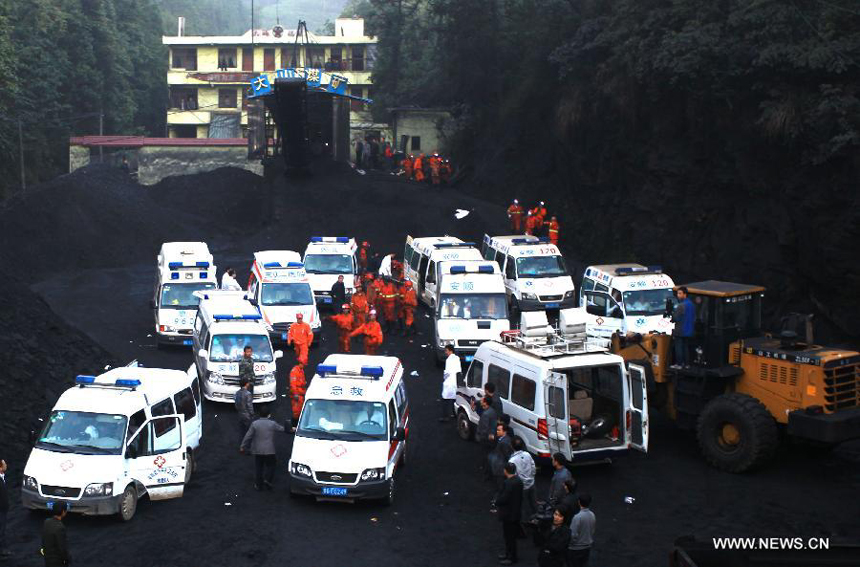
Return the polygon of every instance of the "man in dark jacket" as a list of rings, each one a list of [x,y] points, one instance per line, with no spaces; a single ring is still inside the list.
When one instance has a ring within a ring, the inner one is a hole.
[[[567,493],[566,493],[564,485],[567,480],[572,480],[572,475],[567,467],[567,460],[563,453],[558,452],[552,455],[552,464],[554,471],[550,484],[547,501],[547,505],[554,508],[560,505]]]
[[[240,450],[243,454],[250,449],[255,458],[255,489],[259,491],[263,489],[272,490],[276,464],[275,433],[285,431],[284,427],[274,422],[271,418],[271,411],[267,406],[261,409],[262,418],[255,420],[251,425],[242,442]]]
[[[241,382],[244,378],[250,382],[249,392],[253,395],[254,383],[256,378],[255,376],[253,356],[253,350],[251,346],[245,346],[243,350],[243,358],[239,361],[238,368],[238,377]]]
[[[338,307],[346,303],[346,292],[343,275],[339,275],[337,280],[331,288],[332,306],[336,313],[338,308]]]
[[[488,458],[491,471],[496,480],[497,488],[501,489],[504,479],[504,467],[513,453],[513,449],[510,428],[499,423],[496,428],[496,443],[494,448]]]
[[[517,562],[517,540],[520,530],[521,510],[523,494],[523,485],[517,474],[516,466],[512,463],[506,463],[504,467],[504,480],[500,491],[495,500],[495,505],[498,511],[499,520],[502,522],[503,534],[505,545],[505,553],[499,555],[501,565],[511,565]]]
[[[494,445],[496,428],[498,423],[498,416],[495,409],[489,405],[489,400],[485,397],[480,400],[481,411],[479,421],[476,430],[476,439],[481,445],[491,449]]]
[[[674,308],[672,312],[672,321],[675,323],[673,331],[674,355],[674,367],[681,367],[686,366],[689,362],[689,355],[690,341],[694,334],[695,320],[695,308],[692,302],[688,297],[688,291],[686,287],[679,287],[676,292],[678,303]]]
[[[242,379],[240,389],[234,394],[234,402],[237,412],[239,420],[239,425],[240,442],[243,440],[250,426],[254,419],[253,396],[251,392],[251,383],[246,379]]]
[[[54,502],[52,509],[53,515],[44,521],[42,532],[42,550],[44,557],[46,567],[64,567],[71,564],[71,557],[68,550],[66,531],[65,527],[62,521],[68,511],[68,504],[64,502]]]
[[[6,478],[7,466],[6,461],[0,458],[0,560],[8,558],[11,554],[8,550],[6,544],[5,533],[7,517],[9,509],[9,497],[8,482]]]
[[[552,517],[552,526],[551,531],[544,542],[538,556],[538,563],[539,567],[564,567],[571,534],[566,521],[566,518],[569,513],[564,507],[558,507],[554,509]]]

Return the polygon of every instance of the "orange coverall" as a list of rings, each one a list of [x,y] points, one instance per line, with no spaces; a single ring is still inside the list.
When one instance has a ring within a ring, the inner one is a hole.
[[[371,320],[354,330],[349,336],[352,337],[359,335],[364,335],[365,353],[367,355],[375,355],[379,346],[382,344],[383,338],[383,332],[377,320]]]
[[[308,350],[313,341],[313,333],[309,324],[297,321],[290,326],[287,339],[287,343],[294,347],[298,363],[305,365],[308,363]]]
[[[548,227],[548,236],[551,243],[557,245],[559,237],[559,224],[556,220],[552,220],[547,223]]]
[[[412,156],[408,156],[404,158],[402,164],[407,180],[411,180],[413,175],[413,161]]]
[[[367,247],[362,246],[359,251],[358,259],[360,271],[363,273],[366,272],[367,268],[368,256],[368,252]]]
[[[334,322],[338,330],[338,337],[339,353],[350,353],[350,334],[353,328],[353,317],[351,313],[341,313],[341,314],[329,316],[328,319]]]
[[[403,292],[402,298],[402,309],[407,330],[411,329],[414,323],[414,312],[418,305],[417,296],[413,287],[408,285]]]
[[[367,300],[368,305],[372,308],[377,306],[378,300],[378,296],[380,292],[380,280],[372,280],[368,285],[366,290]]]
[[[391,323],[397,320],[396,313],[396,302],[398,293],[394,284],[390,282],[383,284],[380,298],[381,300],[384,317],[387,323]]]
[[[525,229],[525,234],[530,235],[534,235],[536,232],[538,226],[540,226],[535,215],[531,215],[526,218]]]
[[[353,319],[353,329],[365,324],[369,310],[367,298],[362,290],[358,289],[351,299],[351,308]]]
[[[440,185],[441,158],[432,155],[429,159],[429,164],[431,177],[431,181],[433,185]]]
[[[524,212],[523,208],[518,204],[511,204],[507,211],[510,219],[512,232],[516,234],[521,233],[522,229],[522,219]]]
[[[290,380],[290,386],[291,402],[293,419],[298,420],[302,408],[307,387],[303,366],[297,363],[292,369],[289,376]]]
[[[424,159],[424,155],[422,154],[415,159],[414,166],[414,170],[415,180],[419,182],[423,182],[425,178],[423,171]]]

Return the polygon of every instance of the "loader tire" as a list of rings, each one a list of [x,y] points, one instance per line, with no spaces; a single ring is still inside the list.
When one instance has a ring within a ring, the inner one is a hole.
[[[777,426],[774,419],[762,403],[755,398],[745,394],[730,393],[721,395],[709,401],[698,418],[697,429],[697,437],[702,452],[706,460],[715,467],[726,472],[739,473],[754,469],[769,460],[775,452],[779,442]]]

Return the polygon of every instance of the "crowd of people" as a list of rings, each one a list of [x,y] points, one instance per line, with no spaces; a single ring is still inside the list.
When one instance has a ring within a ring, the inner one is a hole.
[[[380,170],[403,176],[409,181],[420,182],[427,182],[433,185],[449,184],[453,173],[453,167],[450,159],[441,155],[436,151],[428,155],[423,153],[411,154],[396,150],[384,137],[367,136],[363,139],[358,139],[354,141],[355,155],[355,167],[364,170]]]
[[[516,234],[522,234],[547,237],[551,243],[557,245],[559,241],[560,226],[556,215],[549,215],[545,202],[541,201],[532,208],[527,210],[520,205],[518,199],[514,199],[507,210],[507,214],[512,232]]]

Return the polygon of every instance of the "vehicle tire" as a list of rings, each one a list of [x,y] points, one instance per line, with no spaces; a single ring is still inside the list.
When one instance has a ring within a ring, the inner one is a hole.
[[[136,511],[137,501],[138,500],[136,486],[132,483],[126,487],[119,501],[119,516],[122,521],[127,522],[133,518]]]
[[[397,464],[397,469],[404,468],[407,466],[407,452],[408,446],[406,441],[403,441],[403,450]]]
[[[388,495],[383,499],[383,504],[386,506],[390,506],[394,503],[395,491],[395,482],[393,474],[388,483],[389,487]]]
[[[460,409],[457,414],[457,431],[462,440],[469,441],[474,438],[475,431],[475,427],[470,420],[465,410]]]
[[[192,450],[188,448],[186,455],[186,461],[185,478],[184,482],[186,486],[191,482],[192,476],[195,471],[196,463],[194,459],[194,455]]]
[[[729,393],[714,398],[707,404],[698,418],[697,429],[697,437],[703,455],[710,464],[719,469],[727,472],[738,473],[747,471],[761,465],[769,459],[776,450],[779,440],[777,425],[774,419],[762,403],[749,395],[738,393]]]

